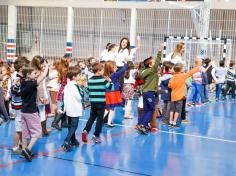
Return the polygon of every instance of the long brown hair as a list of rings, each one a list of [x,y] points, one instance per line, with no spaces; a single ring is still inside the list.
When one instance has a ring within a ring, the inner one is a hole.
[[[45,63],[44,62],[44,58],[42,56],[36,55],[38,56],[34,56],[31,62],[31,65],[35,68],[40,71],[42,70],[41,64]]]
[[[132,61],[128,61],[127,64],[128,65],[126,70],[124,76],[126,79],[129,79],[130,75],[130,70],[133,69],[134,69],[134,65]]]
[[[64,76],[66,76],[69,66],[69,64],[67,60],[68,59],[64,57],[60,59],[60,62],[58,68],[58,73],[59,77],[58,78],[58,82],[61,83],[63,79]]]
[[[184,47],[186,45],[182,42],[181,42],[177,44],[176,48],[171,57],[172,59],[176,57]]]
[[[123,50],[122,46],[121,45],[123,41],[123,40],[127,40],[127,44],[126,48],[123,49],[129,49],[128,50],[130,55],[131,48],[130,50],[130,42],[128,38],[126,37],[125,37],[121,39],[118,51],[118,54],[122,48]]]
[[[2,67],[4,67],[6,69],[7,73],[6,72],[7,76],[11,77],[11,69],[8,63],[3,63]]]
[[[104,70],[104,76],[106,76],[110,77],[113,72],[114,74],[114,70],[115,62],[113,61],[108,61],[105,63]]]

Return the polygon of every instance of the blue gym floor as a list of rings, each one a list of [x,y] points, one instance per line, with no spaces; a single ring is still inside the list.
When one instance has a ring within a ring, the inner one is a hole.
[[[183,124],[179,129],[171,129],[166,126],[159,124],[160,130],[158,133],[152,133],[147,136],[140,135],[133,128],[137,119],[127,120],[122,119],[123,113],[122,109],[118,109],[116,113],[115,122],[117,125],[113,128],[108,128],[104,126],[102,134],[103,143],[94,145],[90,140],[88,144],[81,144],[79,148],[67,153],[59,149],[65,137],[67,131],[65,128],[61,133],[53,130],[50,136],[46,138],[41,138],[33,150],[36,156],[31,163],[11,154],[11,148],[13,144],[14,124],[14,120],[8,125],[0,125],[0,176],[21,176],[62,176],[66,175],[71,176],[76,175],[81,176],[88,175],[95,176],[137,175],[172,176],[217,176],[232,176],[236,175],[236,102],[227,101],[225,102],[216,102],[200,107],[194,107],[189,110],[188,119],[192,121],[186,125]],[[81,142],[81,134],[90,110],[86,110],[84,117],[80,120],[79,127],[77,131],[77,137]],[[52,119],[48,119],[48,127],[51,123]],[[134,103],[134,110],[138,106]],[[136,110],[133,116],[137,117]],[[93,129],[89,135],[92,136]]]

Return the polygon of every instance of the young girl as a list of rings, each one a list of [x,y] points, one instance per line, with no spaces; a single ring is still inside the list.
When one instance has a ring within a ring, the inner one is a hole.
[[[37,90],[37,106],[39,111],[39,115],[41,120],[42,132],[42,136],[44,137],[49,135],[49,132],[46,127],[46,121],[47,121],[45,109],[45,105],[49,103],[46,87],[46,79],[45,79],[38,85]],[[40,56],[35,56],[32,60],[32,66],[35,67],[36,71],[37,69],[39,73],[39,76],[43,73],[44,69],[44,58]]]
[[[126,102],[125,109],[124,119],[125,118],[132,118],[131,115],[132,106],[132,102],[134,97],[135,92],[134,87],[135,82],[135,78],[137,71],[137,69],[134,69],[134,65],[132,61],[128,61],[127,66],[128,64],[126,71],[125,70],[124,82],[122,95]]]
[[[60,63],[58,69],[59,76],[58,79],[59,84],[60,82],[60,87],[58,92],[57,99],[58,108],[57,111],[61,109],[63,98],[64,87],[66,86],[67,82],[67,73],[69,66],[69,64],[65,57],[60,60]],[[54,121],[53,121],[51,126],[59,130],[62,128],[67,128],[67,121],[66,116],[60,115],[62,114],[57,113],[55,116],[55,117]],[[61,128],[59,127],[59,123],[61,120]]]
[[[3,94],[5,106],[7,111],[9,117],[9,113],[10,97],[11,99],[10,95],[10,91],[12,83],[11,74],[11,70],[8,64],[6,62],[4,65],[3,63],[2,70],[2,74],[3,78],[1,88],[2,86],[3,92]]]
[[[120,85],[118,81],[118,78],[125,73],[127,66],[127,64],[124,64],[124,67],[118,71],[116,73],[117,68],[115,62],[111,61],[109,61],[105,63],[104,76],[106,77],[110,77],[112,81],[114,87],[113,88],[111,92],[111,90],[107,90],[106,95],[106,110],[104,116],[105,117],[109,112],[107,126],[110,127],[114,127],[114,125],[112,123],[112,121],[114,117],[114,108],[118,106],[122,106],[122,99],[120,89]]]
[[[59,91],[58,77],[58,73],[57,69],[58,71],[60,61],[59,60],[55,60],[57,61],[54,61],[51,67],[49,72],[47,88],[48,88],[50,96],[52,103],[52,110],[50,116],[55,116],[56,112],[55,114],[57,107],[57,102],[56,100],[58,91]]]
[[[44,70],[40,76],[38,76],[38,71],[33,67],[32,66],[24,67],[22,71],[23,77],[23,81],[22,79],[20,90],[21,88],[21,95],[23,106],[22,111],[21,109],[22,115],[22,150],[22,155],[29,161],[33,160],[32,159],[32,154],[31,152],[32,148],[36,143],[38,139],[42,134],[42,130],[40,122],[40,118],[38,114],[37,105],[37,88],[40,83],[45,79],[48,73],[48,65],[44,62],[46,64]],[[28,146],[27,145],[27,138],[28,138],[31,137],[31,139]]]

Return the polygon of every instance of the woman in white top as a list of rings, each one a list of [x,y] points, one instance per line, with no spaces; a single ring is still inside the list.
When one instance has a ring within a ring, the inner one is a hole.
[[[137,69],[134,69],[134,65],[132,61],[128,61],[127,64],[128,65],[124,76],[124,83],[123,88],[122,95],[126,102],[125,109],[124,119],[125,118],[132,118],[131,115],[132,108],[132,104],[135,92],[134,86],[135,82],[135,77],[137,73]]]
[[[167,56],[167,57],[162,59],[162,63],[165,62],[170,62],[174,64],[174,65],[178,63],[181,63],[185,65],[185,63],[183,59],[182,58],[183,54],[185,50],[185,44],[183,42],[179,42],[181,43],[178,43],[174,51],[175,52],[173,52],[168,55]]]
[[[140,38],[138,35],[137,40],[137,47],[131,49],[130,43],[129,39],[125,37],[121,39],[119,47],[117,53],[116,58],[115,62],[116,60],[116,65],[119,71],[124,65],[124,61],[126,60],[130,60],[132,61],[134,55],[138,48],[139,50],[140,46]],[[123,75],[119,78],[119,82],[121,86],[121,89],[123,89],[124,77],[124,75]]]
[[[124,66],[124,62],[126,57],[129,57],[129,61],[130,59],[132,62],[135,53],[140,47],[140,38],[138,35],[137,40],[137,47],[131,49],[130,43],[129,39],[125,37],[121,39],[119,47],[117,53],[116,60],[116,64],[118,68],[118,69]]]
[[[105,50],[103,50],[99,58],[101,61],[102,59],[102,57],[108,52],[109,46],[113,43],[107,43],[106,48],[105,46]]]
[[[109,46],[107,52],[103,54],[101,60],[104,61],[115,61],[116,57],[117,44],[116,46],[116,44],[112,44],[110,45]]]

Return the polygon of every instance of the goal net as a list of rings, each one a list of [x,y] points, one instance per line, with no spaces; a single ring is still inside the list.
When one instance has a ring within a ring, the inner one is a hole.
[[[209,58],[213,61],[215,65],[219,65],[218,64],[220,60],[225,60],[227,64],[231,57],[230,52],[231,54],[231,40],[227,39],[219,38],[206,38],[202,39],[197,37],[184,37],[168,36],[170,37],[165,37],[164,46],[165,44],[164,57],[167,57],[168,55],[169,54],[175,50],[177,44],[181,42],[185,43],[185,51],[183,55],[183,59],[185,62],[188,69],[195,64],[194,63],[194,62],[197,57],[200,58],[204,59],[205,58]]]

